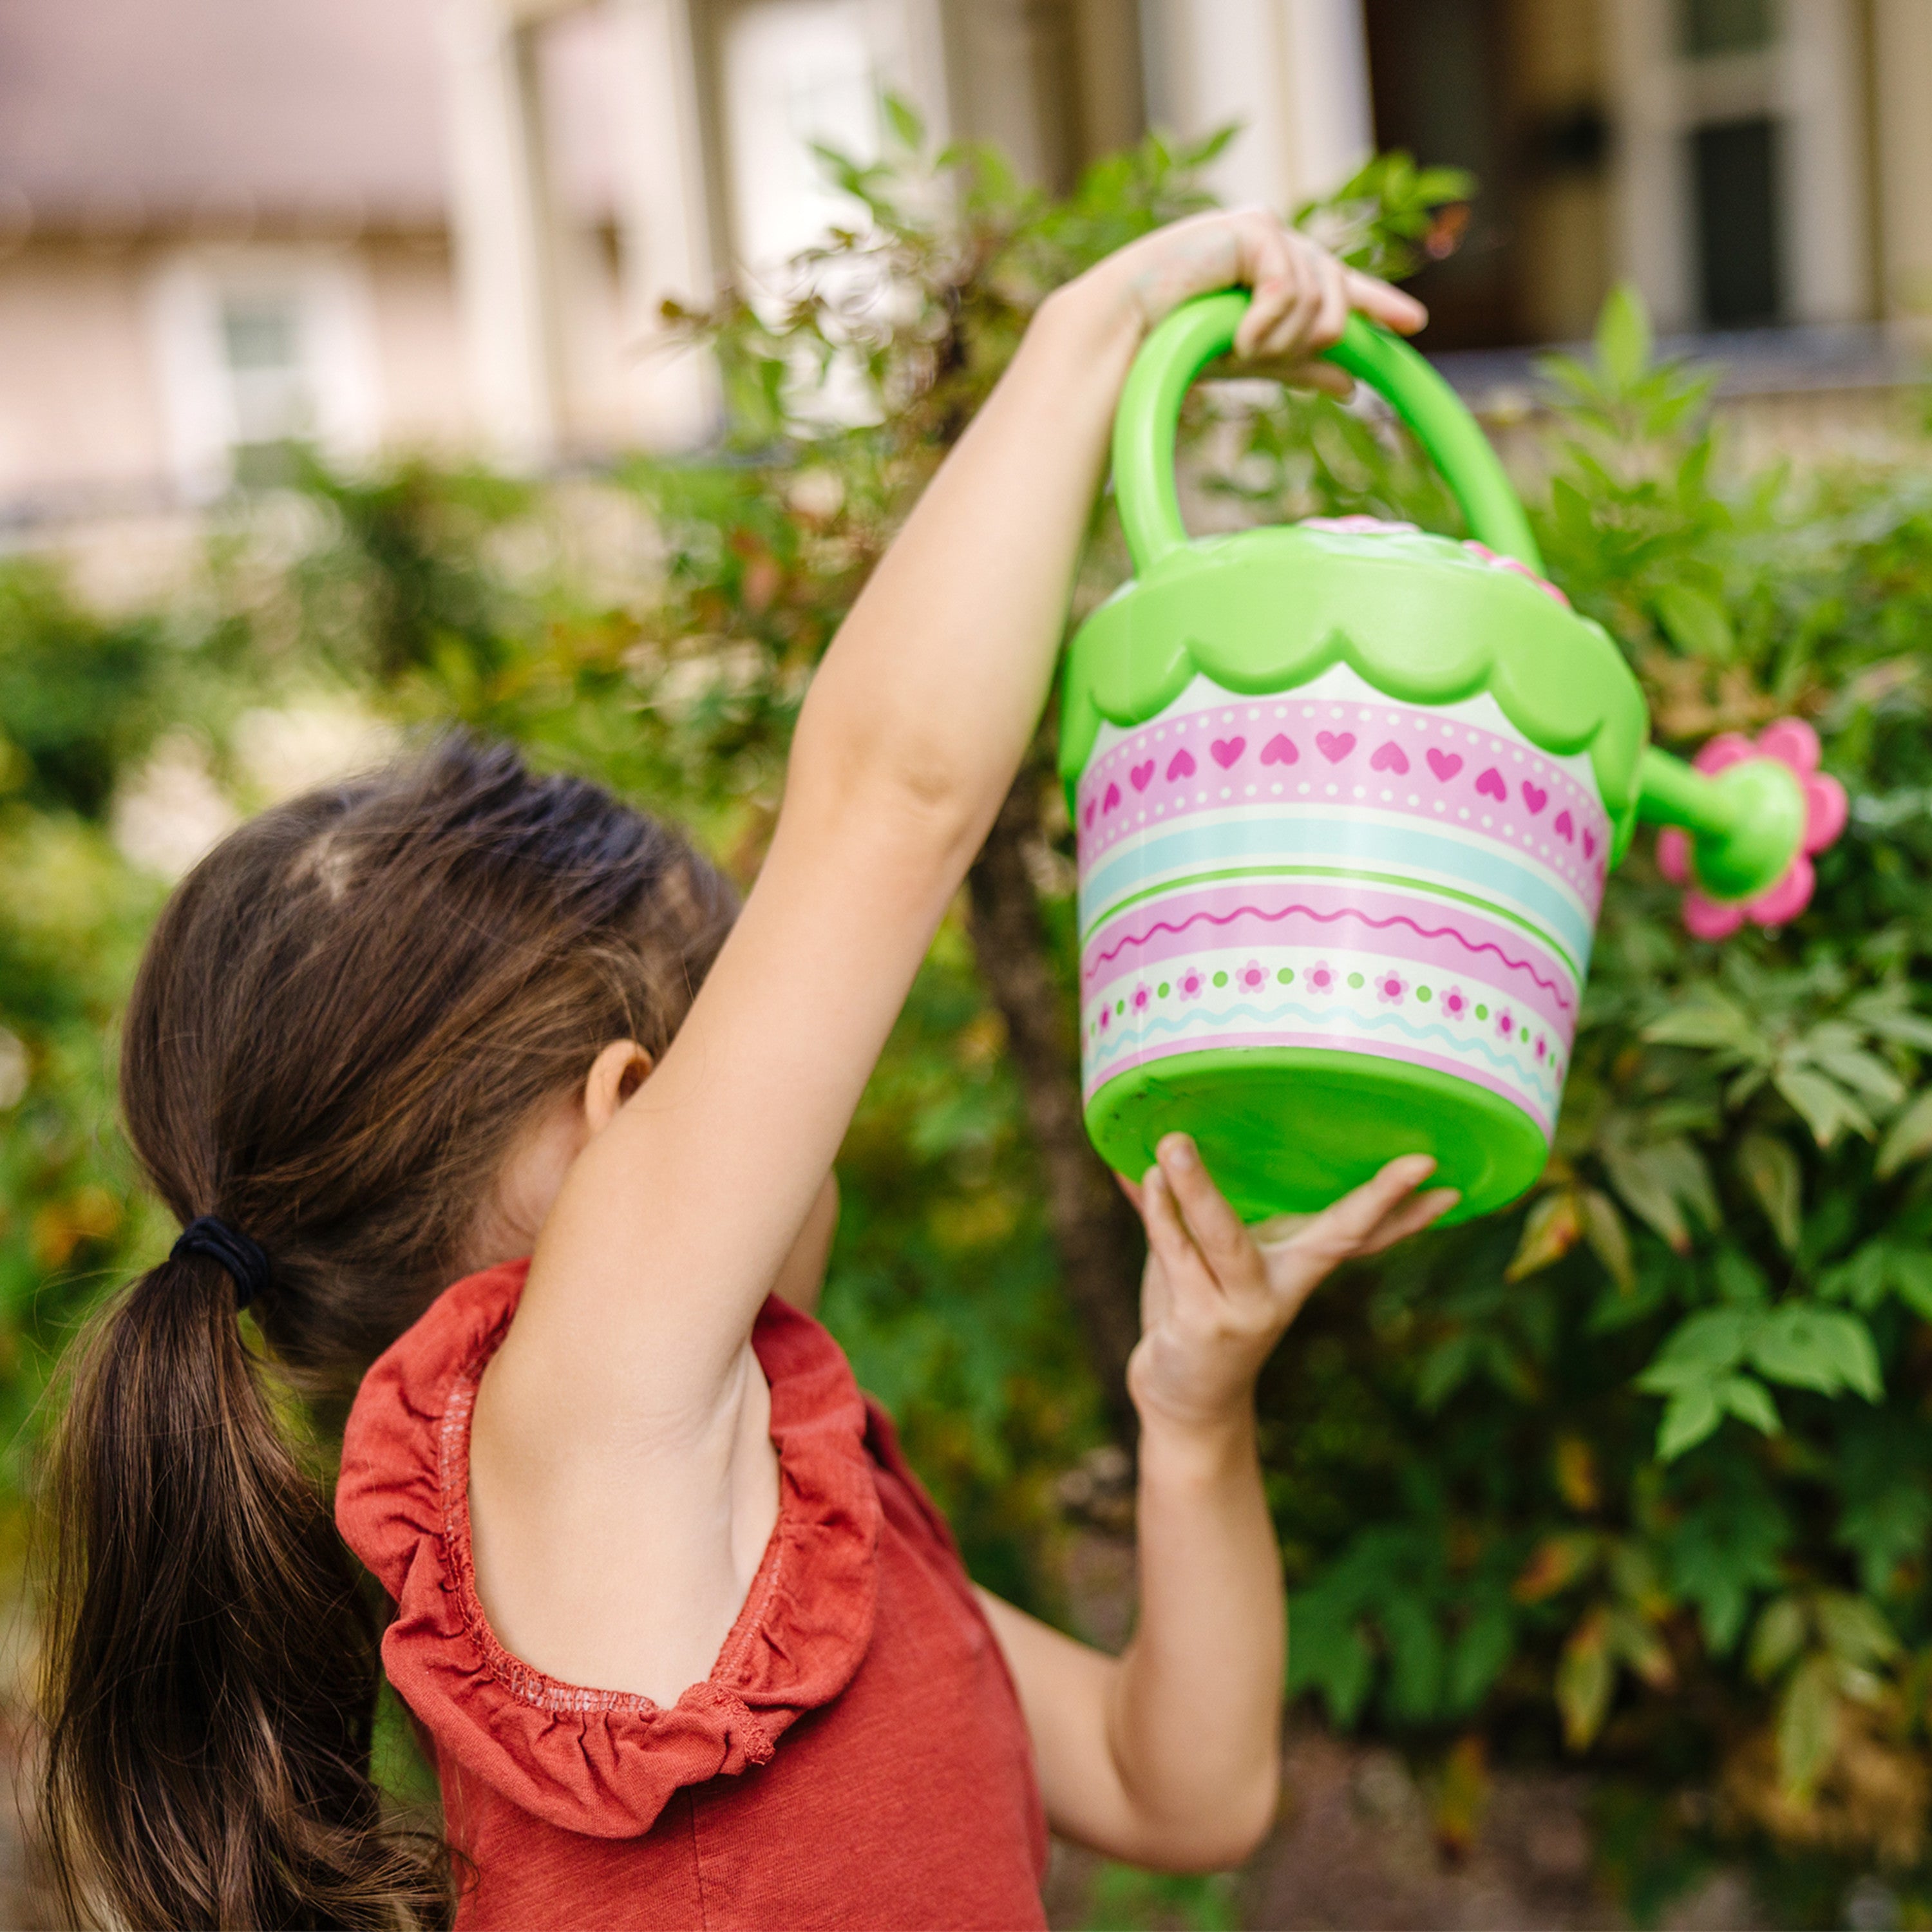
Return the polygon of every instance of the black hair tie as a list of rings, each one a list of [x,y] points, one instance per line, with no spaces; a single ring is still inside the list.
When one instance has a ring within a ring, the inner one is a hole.
[[[216,1216],[200,1216],[185,1227],[171,1251],[171,1260],[198,1255],[214,1260],[230,1274],[236,1288],[237,1310],[245,1308],[268,1283],[271,1273],[268,1258],[262,1248],[240,1230]]]

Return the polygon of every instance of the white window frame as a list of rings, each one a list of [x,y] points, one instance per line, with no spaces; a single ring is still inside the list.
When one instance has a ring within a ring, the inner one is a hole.
[[[935,0],[731,0],[717,9],[718,149],[724,177],[726,208],[734,257],[758,280],[776,282],[789,254],[816,239],[826,220],[852,220],[859,211],[830,190],[806,186],[800,170],[812,164],[802,154],[780,162],[788,178],[779,183],[758,178],[760,158],[770,159],[771,132],[753,122],[759,104],[747,95],[740,62],[742,36],[758,15],[776,27],[787,12],[837,16],[864,53],[864,85],[872,94],[864,127],[820,130],[788,127],[776,132],[777,140],[790,144],[824,134],[858,148],[861,160],[874,158],[880,145],[876,97],[888,89],[913,101],[926,121],[929,139],[940,145],[948,136],[942,36]],[[790,232],[779,234],[758,218],[774,190],[800,205],[804,219],[779,225]],[[756,231],[767,227],[763,246]]]
[[[1780,30],[1770,50],[1690,58],[1678,48],[1677,0],[1612,0],[1605,10],[1611,38],[1618,130],[1616,182],[1621,272],[1636,281],[1660,327],[1675,332],[1699,327],[1694,207],[1688,154],[1691,130],[1714,120],[1768,112],[1780,123],[1780,241],[1788,321],[1798,324],[1838,324],[1866,320],[1874,302],[1862,94],[1862,26],[1856,0],[1776,0]]]
[[[181,250],[158,266],[147,287],[148,315],[159,384],[170,471],[188,500],[206,502],[224,493],[234,482],[234,454],[241,434],[224,333],[226,306],[234,300],[292,301],[297,319],[298,352],[314,404],[312,441],[332,461],[354,464],[373,457],[380,445],[382,416],[371,298],[364,266],[351,250],[338,248],[231,247]]]

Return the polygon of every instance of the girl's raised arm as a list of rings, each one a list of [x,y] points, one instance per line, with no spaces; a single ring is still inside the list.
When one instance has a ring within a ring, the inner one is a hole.
[[[1250,357],[1301,358],[1334,341],[1352,304],[1404,328],[1423,319],[1410,298],[1348,270],[1262,212],[1202,216],[1156,232],[1111,257],[1042,305],[1012,365],[934,480],[829,649],[801,714],[771,852],[740,917],[673,1046],[574,1162],[540,1239],[513,1345],[524,1374],[542,1361],[545,1382],[570,1387],[586,1428],[610,1402],[660,1418],[704,1403],[734,1371],[751,1320],[808,1214],[923,952],[1012,780],[1042,707],[1120,389],[1146,328],[1184,298],[1240,282],[1256,289],[1238,349]]]

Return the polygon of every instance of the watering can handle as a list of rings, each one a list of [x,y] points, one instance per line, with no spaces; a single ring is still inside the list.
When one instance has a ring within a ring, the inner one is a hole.
[[[1180,512],[1173,460],[1181,400],[1203,368],[1232,347],[1251,298],[1246,290],[1231,290],[1184,303],[1156,327],[1139,351],[1126,386],[1115,423],[1112,460],[1118,502],[1136,573],[1142,576],[1188,540]],[[1448,481],[1476,538],[1542,574],[1542,560],[1522,506],[1484,434],[1450,387],[1419,353],[1388,332],[1352,314],[1328,358],[1378,391],[1410,428]]]

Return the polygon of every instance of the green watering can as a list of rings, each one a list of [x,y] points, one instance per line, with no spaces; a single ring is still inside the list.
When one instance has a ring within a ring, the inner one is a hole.
[[[1060,767],[1077,830],[1083,1094],[1089,1134],[1114,1169],[1137,1177],[1163,1132],[1186,1130],[1244,1218],[1318,1209],[1400,1154],[1429,1152],[1466,1217],[1504,1205],[1533,1183],[1548,1157],[1605,880],[1642,818],[1666,825],[1659,860],[1689,891],[1685,922],[1701,938],[1796,917],[1811,896],[1810,855],[1843,829],[1846,802],[1802,722],[1713,741],[1690,766],[1651,747],[1643,696],[1611,638],[1549,584],[1524,512],[1480,428],[1430,364],[1400,340],[1354,316],[1330,357],[1390,402],[1450,482],[1474,538],[1466,543],[1366,518],[1318,520],[1190,541],[1182,524],[1173,469],[1180,400],[1201,369],[1232,346],[1249,296],[1237,290],[1191,302],[1157,327],[1140,352],[1118,413],[1112,464],[1134,576],[1078,631],[1064,671]]]

